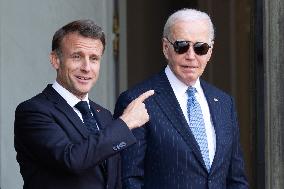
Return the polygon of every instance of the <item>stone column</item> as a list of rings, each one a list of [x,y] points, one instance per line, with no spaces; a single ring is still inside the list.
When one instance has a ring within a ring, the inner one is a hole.
[[[266,175],[266,189],[281,189],[284,185],[284,0],[264,0],[264,58],[265,92],[265,159],[266,165],[265,169]]]

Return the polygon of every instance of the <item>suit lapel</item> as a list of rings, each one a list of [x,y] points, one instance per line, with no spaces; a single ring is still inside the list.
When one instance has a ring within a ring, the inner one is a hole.
[[[221,163],[223,158],[223,153],[228,145],[227,145],[229,138],[230,134],[228,134],[228,126],[226,126],[222,120],[224,119],[223,111],[224,107],[224,103],[222,101],[222,97],[216,93],[213,92],[217,90],[212,88],[202,81],[201,84],[208,103],[209,108],[211,117],[213,124],[216,136],[216,149],[215,154],[212,165],[211,166],[211,173],[217,166],[217,164]]]
[[[82,122],[76,113],[70,105],[65,101],[63,97],[61,97],[51,85],[48,85],[44,90],[43,92],[49,100],[53,103],[54,103],[55,108],[57,109],[65,115],[78,131],[79,132],[80,132],[83,137],[87,138],[88,134],[89,135],[87,130],[84,127]]]
[[[105,119],[104,115],[105,116],[103,112],[101,107],[95,103],[93,101],[89,100],[91,109],[98,124],[100,128],[100,129],[104,129],[106,124],[105,123]]]
[[[206,170],[205,166],[198,144],[195,139],[186,121],[178,102],[173,91],[167,78],[165,73],[163,72],[162,72],[155,83],[154,89],[156,94],[154,97],[155,101],[156,101],[173,126],[178,132],[184,140],[190,147],[196,156],[197,158],[204,167]]]

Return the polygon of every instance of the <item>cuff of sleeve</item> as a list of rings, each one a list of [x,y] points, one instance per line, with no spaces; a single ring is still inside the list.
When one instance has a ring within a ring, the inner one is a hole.
[[[120,151],[124,149],[137,142],[136,138],[126,124],[122,119],[119,118],[113,121],[115,122],[113,123],[114,127],[111,127],[114,129],[114,133],[116,137],[118,137],[116,141],[118,142],[113,143],[113,148],[111,148],[115,151]]]

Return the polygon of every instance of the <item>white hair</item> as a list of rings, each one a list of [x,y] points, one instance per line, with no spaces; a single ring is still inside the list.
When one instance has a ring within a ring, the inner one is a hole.
[[[195,9],[190,9],[186,8],[177,11],[171,15],[170,16],[167,21],[164,27],[163,33],[163,37],[169,37],[171,33],[171,27],[178,21],[189,21],[202,20],[206,20],[208,21],[209,33],[209,40],[210,42],[213,41],[215,36],[213,23],[212,23],[211,19],[207,13],[199,11]]]

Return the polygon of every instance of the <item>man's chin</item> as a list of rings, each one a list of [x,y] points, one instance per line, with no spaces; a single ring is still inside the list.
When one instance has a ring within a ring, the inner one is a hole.
[[[187,84],[185,85],[190,85],[190,86],[194,85],[198,78],[199,77],[187,77],[184,81],[183,83]]]
[[[80,88],[76,90],[74,94],[73,92],[73,94],[81,99],[83,98],[89,93],[90,89],[91,88]]]

